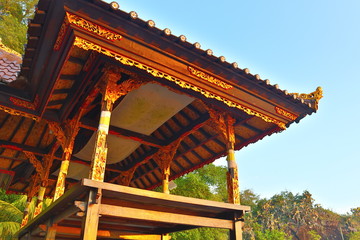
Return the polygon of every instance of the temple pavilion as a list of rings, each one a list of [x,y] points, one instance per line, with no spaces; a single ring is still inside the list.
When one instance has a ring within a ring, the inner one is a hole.
[[[144,21],[133,11],[129,13],[121,10],[116,2],[108,3],[97,0],[40,0],[33,20],[29,21],[28,38],[25,53],[22,57],[0,44],[0,186],[12,193],[25,193],[28,197],[28,206],[33,197],[37,196],[37,206],[32,216],[25,210],[21,229],[18,233],[19,239],[168,239],[167,233],[201,227],[229,228],[231,240],[242,239],[243,215],[251,209],[240,204],[237,168],[234,152],[275,133],[281,132],[294,123],[315,112],[322,94],[321,87],[309,94],[290,93],[240,67],[235,63],[230,63],[222,56],[214,56],[211,49],[203,50],[199,43],[189,43],[184,35],[174,36],[169,28],[159,29],[152,20]],[[229,202],[224,203],[178,196],[169,194],[169,181],[202,167],[223,156],[227,156],[228,168],[227,179]],[[43,211],[42,206],[44,197],[53,198],[52,204]],[[149,191],[161,185],[164,192]]]

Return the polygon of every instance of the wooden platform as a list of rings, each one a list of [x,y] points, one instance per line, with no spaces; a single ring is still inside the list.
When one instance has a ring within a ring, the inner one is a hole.
[[[228,229],[235,233],[237,228],[241,225],[240,218],[251,207],[172,195],[106,183],[83,179],[80,183],[74,186],[48,208],[18,232],[19,239],[44,239],[48,229],[56,229],[56,239],[83,239],[81,229],[86,221],[96,221],[97,216],[99,216],[97,239],[161,239],[160,235],[172,232],[201,227],[211,227]],[[144,234],[150,234],[145,238],[140,237]],[[134,237],[129,238],[129,234]]]

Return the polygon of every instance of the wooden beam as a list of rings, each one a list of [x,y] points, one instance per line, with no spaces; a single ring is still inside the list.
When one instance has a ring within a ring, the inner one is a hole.
[[[113,126],[110,126],[109,130],[109,134],[128,139],[132,139],[133,140],[141,143],[145,145],[152,146],[157,148],[161,148],[167,144],[160,140],[153,137],[142,134],[125,129]],[[97,131],[97,124],[96,122],[85,118],[81,120],[81,122],[80,127],[93,131]]]
[[[193,216],[181,214],[165,212],[149,210],[139,209],[112,205],[102,204],[100,207],[99,214],[102,215],[117,217],[126,218],[137,220],[142,220],[160,222],[166,223],[170,222],[174,224],[178,224],[195,226],[202,227],[212,227],[229,229],[233,229],[233,221],[229,220],[217,219],[205,217]]]
[[[45,150],[30,146],[22,144],[19,144],[14,142],[2,140],[0,140],[0,147],[11,149],[19,151],[24,151],[33,152],[33,153],[41,155],[48,154],[49,152]]]
[[[115,239],[113,238],[122,239],[143,240],[161,240],[161,235],[142,235],[138,234],[130,235],[123,234],[125,233],[121,231],[109,230],[103,230],[99,229],[97,233],[97,237]],[[76,227],[60,226],[54,226],[53,228],[55,229],[58,234],[69,236],[79,236],[81,231],[81,229]],[[46,231],[46,225],[42,225],[38,226],[44,231]]]

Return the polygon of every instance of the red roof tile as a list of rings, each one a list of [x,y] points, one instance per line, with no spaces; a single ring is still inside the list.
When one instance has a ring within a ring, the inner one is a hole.
[[[21,57],[15,52],[3,45],[0,40],[0,84],[1,82],[5,83],[9,83],[15,81],[20,70],[21,65],[22,61]]]

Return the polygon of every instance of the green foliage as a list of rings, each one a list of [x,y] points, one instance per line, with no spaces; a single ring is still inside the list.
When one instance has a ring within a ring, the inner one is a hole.
[[[349,240],[360,240],[360,232],[353,232],[355,233],[351,233],[349,237]]]
[[[12,239],[13,234],[17,232],[20,227],[20,223],[21,223],[26,200],[26,196],[22,195],[17,195],[13,194],[9,195],[6,195],[4,190],[0,189],[0,203],[0,235],[5,239]]]
[[[175,180],[174,181],[177,186],[175,189],[171,190],[171,194],[179,195],[184,196],[223,202],[227,201],[226,178],[226,167],[209,164],[204,167]],[[205,239],[214,240],[228,240],[228,231],[223,229],[205,228],[200,228],[191,230],[173,233],[171,235],[173,240],[201,240]]]
[[[0,0],[0,37],[5,45],[10,48],[20,53],[23,53],[23,46],[26,42],[27,20],[33,17],[34,11],[34,7],[38,0]]]
[[[309,240],[321,240],[321,236],[314,230],[310,230],[312,231],[308,231]]]
[[[203,239],[212,240],[228,240],[229,236],[228,235],[228,231],[224,229],[203,228],[199,228],[197,229],[189,230],[175,233],[171,234],[172,238],[170,239],[175,240],[205,240]]]

